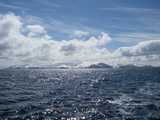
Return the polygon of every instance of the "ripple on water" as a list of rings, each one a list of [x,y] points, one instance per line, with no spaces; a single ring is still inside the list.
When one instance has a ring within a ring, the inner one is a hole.
[[[144,119],[148,120],[153,119],[159,119],[160,117],[159,110],[160,112],[160,84],[159,80],[160,76],[157,69],[144,69],[102,69],[94,70],[96,69],[74,70],[10,70],[0,71],[0,77],[1,81],[0,86],[0,115],[2,119],[14,120],[25,119],[31,120],[35,119],[40,120],[50,119],[65,120],[74,119],[78,120],[99,119],[106,120],[116,119],[120,120],[125,119]]]

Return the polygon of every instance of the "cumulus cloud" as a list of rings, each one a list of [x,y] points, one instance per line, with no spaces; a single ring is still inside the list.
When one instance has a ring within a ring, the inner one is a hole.
[[[26,26],[26,30],[28,30],[29,31],[28,36],[28,37],[32,37],[37,36],[46,32],[44,28],[42,26],[38,25],[28,25]]]
[[[109,35],[103,32],[100,34],[102,35],[97,37],[99,38],[93,37],[88,38],[90,39],[83,41],[85,40],[74,39],[67,42],[71,43],[79,45],[77,46],[86,47],[92,47],[104,45],[110,42],[111,41],[111,37],[109,37]]]
[[[102,32],[100,36],[96,36],[81,40],[78,35],[79,39],[75,39],[58,41],[52,40],[52,37],[48,35],[44,27],[40,25],[30,25],[23,22],[22,18],[12,13],[9,13],[4,15],[0,15],[0,64],[1,66],[25,64],[38,65],[45,65],[61,63],[77,63],[83,65],[83,63],[89,64],[95,62],[118,63],[124,63],[132,61],[132,62],[141,61],[149,61],[160,60],[160,40],[156,40],[141,42],[137,45],[130,47],[123,47],[116,50],[115,52],[111,53],[105,48],[100,48],[108,43],[112,40],[107,33]],[[89,33],[78,32],[74,34],[81,35],[86,35]]]
[[[76,51],[77,49],[75,45],[74,44],[70,44],[68,45],[62,45],[61,50],[62,51],[66,54],[64,55],[73,55]]]
[[[22,22],[20,17],[13,14],[14,13],[10,13],[5,15],[0,15],[0,41],[1,57],[4,58],[21,60],[28,59],[33,57],[37,54],[33,51],[37,51],[35,50],[38,49],[38,45],[39,47],[41,43],[38,43],[37,39],[31,38],[22,34],[22,32],[25,27],[24,25],[23,27],[23,22]],[[34,30],[35,26],[31,27],[31,26],[28,28],[32,28],[27,32],[37,32],[41,33],[45,30],[41,29],[38,29],[38,31]],[[45,35],[41,37],[42,41],[42,44],[45,40],[46,39],[42,39],[48,36],[47,34],[43,34]],[[40,28],[42,27],[36,26],[36,28]]]
[[[116,50],[110,57],[111,57],[113,62],[118,63],[122,63],[120,64],[127,63],[139,63],[144,64],[142,63],[151,64],[160,65],[156,63],[160,60],[160,40],[152,40],[150,41],[141,42],[134,46],[128,47],[122,47]]]
[[[21,26],[22,26],[22,24],[20,20],[20,17],[18,16],[16,16],[12,13],[11,13],[4,15],[0,15],[0,29],[1,27],[0,32],[0,39],[4,39],[10,35],[14,34],[18,34]]]
[[[153,41],[149,41],[141,42],[137,45],[130,47],[124,47],[120,48],[115,52],[119,52],[118,53],[122,55],[120,56],[143,56],[156,54],[160,54],[160,40],[151,40]]]
[[[87,40],[74,39],[70,40],[56,41],[51,39],[51,36],[48,35],[44,27],[40,25],[26,25],[20,17],[12,13],[9,13],[4,15],[0,15],[0,38],[1,36],[0,43],[0,56],[1,62],[2,64],[6,62],[7,64],[6,60],[10,60],[10,63],[14,64],[16,63],[12,63],[13,61],[17,63],[31,64],[35,63],[38,64],[52,64],[58,62],[80,62],[87,61],[102,60],[102,56],[104,56],[109,53],[107,49],[103,48],[104,49],[98,49],[97,46],[105,45],[106,44],[111,41],[111,39],[108,35],[108,34],[102,32],[101,36],[96,37],[92,37]],[[78,32],[80,33],[74,33],[78,35],[86,34],[87,35],[88,33]]]

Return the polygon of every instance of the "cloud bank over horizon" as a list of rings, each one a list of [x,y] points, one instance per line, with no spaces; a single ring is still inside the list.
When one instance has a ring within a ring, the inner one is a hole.
[[[78,66],[84,65],[98,62],[102,62],[110,64],[139,63],[139,64],[143,63],[155,65],[160,65],[158,62],[160,59],[160,40],[153,40],[140,42],[136,45],[129,47],[121,47],[116,50],[112,52],[108,50],[105,46],[111,42],[114,42],[108,34],[104,32],[100,32],[100,36],[92,36],[88,38],[89,32],[87,31],[78,30],[74,31],[74,33],[69,36],[71,40],[64,40],[58,41],[53,39],[47,32],[47,28],[41,25],[37,24],[29,24],[25,23],[23,19],[19,16],[18,16],[13,13],[9,13],[5,14],[0,14],[0,67],[8,67],[13,65],[17,65],[30,64],[36,66],[42,66],[55,64],[60,63],[76,63],[80,65]]]

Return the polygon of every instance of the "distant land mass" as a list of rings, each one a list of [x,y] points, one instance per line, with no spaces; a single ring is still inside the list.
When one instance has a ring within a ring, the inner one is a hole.
[[[59,67],[56,69],[70,69],[67,67]]]
[[[131,68],[144,67],[154,67],[150,65],[146,65],[134,64],[128,64],[126,65],[121,65],[117,68]]]
[[[12,66],[5,69],[90,69],[94,68],[92,69],[105,68],[130,68],[145,67],[152,67],[154,66],[146,65],[134,64],[118,65],[109,65],[105,63],[100,63],[94,64],[88,65],[90,66],[79,67],[76,65],[71,64],[73,65],[71,65],[68,63],[65,64],[65,62],[62,66],[62,64],[45,66],[40,67],[40,66],[23,65],[21,66]]]
[[[103,63],[99,63],[97,64],[93,64],[85,68],[113,68],[113,66]]]

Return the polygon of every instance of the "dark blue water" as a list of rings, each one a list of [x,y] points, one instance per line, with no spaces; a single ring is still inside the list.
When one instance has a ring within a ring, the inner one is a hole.
[[[34,119],[43,120],[109,120],[139,120],[143,119],[148,120],[153,120],[160,119],[160,68],[136,68],[128,69],[84,69],[62,70],[40,69],[36,70],[28,69],[30,70],[22,69],[12,69],[0,70],[0,119],[5,120],[36,120]]]

